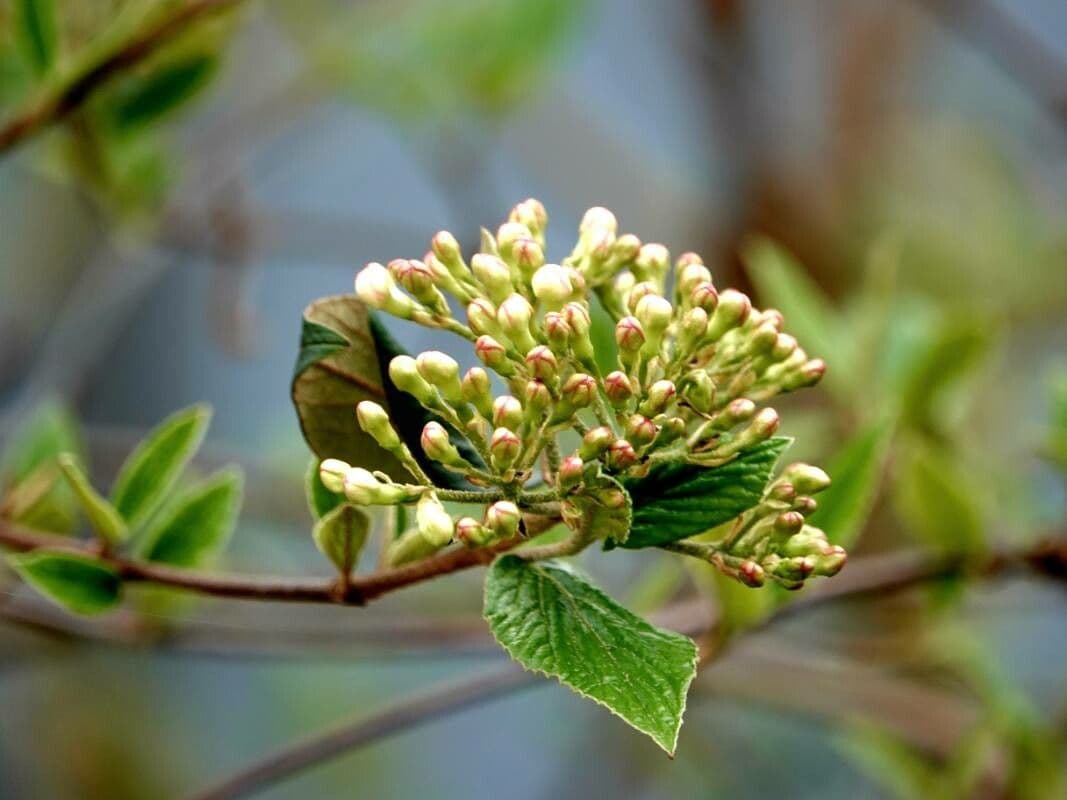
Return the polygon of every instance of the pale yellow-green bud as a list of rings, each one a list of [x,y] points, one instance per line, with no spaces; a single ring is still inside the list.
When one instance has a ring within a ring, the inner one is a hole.
[[[655,283],[648,281],[642,281],[638,283],[635,283],[626,295],[627,306],[631,313],[635,313],[637,305],[645,296],[652,295],[658,295],[658,288]]]
[[[543,305],[550,310],[554,311],[558,310],[571,299],[573,288],[569,272],[559,265],[547,264],[538,269],[533,275],[531,283],[534,294]]]
[[[493,401],[492,412],[492,421],[496,427],[501,428],[517,429],[522,423],[524,419],[524,408],[518,399],[510,395],[503,395],[498,397]]]
[[[518,531],[521,517],[518,507],[510,501],[498,501],[490,506],[486,511],[484,524],[492,533],[494,539],[505,539],[515,536]]]
[[[489,448],[492,464],[497,470],[502,471],[509,469],[517,460],[520,454],[522,446],[521,441],[517,435],[509,429],[500,427],[495,429],[491,437]]]
[[[478,338],[475,343],[475,352],[478,358],[487,366],[503,376],[508,376],[514,373],[514,367],[508,359],[506,350],[503,345],[491,336],[483,335]]]
[[[782,472],[779,479],[791,483],[800,494],[808,495],[815,494],[824,490],[830,486],[831,481],[828,475],[820,468],[804,463],[795,463],[786,467]]]
[[[381,405],[372,401],[362,401],[357,406],[357,418],[362,429],[373,437],[381,447],[391,452],[402,448],[401,441],[392,425],[387,412]]]
[[[416,516],[417,528],[430,545],[436,548],[443,547],[452,540],[454,532],[454,525],[451,517],[433,492],[426,492],[419,500],[416,506]]]
[[[617,220],[614,214],[608,209],[601,207],[592,207],[585,212],[581,221],[579,228],[579,232],[583,235],[596,230],[606,230],[613,234],[617,232]]]
[[[389,375],[394,384],[401,390],[415,397],[423,404],[432,406],[436,404],[436,392],[433,386],[421,376],[415,359],[406,355],[399,355],[392,359],[389,366]]]
[[[501,336],[501,332],[497,318],[497,310],[495,305],[485,298],[475,298],[467,306],[468,327],[477,335]]]
[[[584,472],[584,463],[579,455],[572,455],[563,459],[560,465],[557,475],[557,483],[560,489],[565,490],[575,487],[583,480]]]
[[[381,503],[381,491],[383,486],[377,478],[367,470],[359,467],[351,467],[345,472],[343,480],[343,490],[346,497],[350,502],[359,505],[369,505]]]
[[[554,385],[559,375],[559,368],[557,360],[551,349],[544,345],[537,345],[529,351],[525,358],[525,362],[532,376],[548,384]]]
[[[520,239],[514,243],[512,251],[515,262],[524,279],[528,282],[537,269],[545,264],[545,255],[542,247],[535,239]]]
[[[718,296],[718,303],[710,317],[705,340],[712,342],[718,341],[727,331],[744,323],[751,311],[751,302],[747,296],[742,293],[732,289],[727,289]]]
[[[506,262],[517,265],[517,261],[514,250],[516,243],[522,240],[532,240],[533,233],[526,225],[516,222],[505,222],[498,229],[496,238],[499,252],[502,259]]]
[[[461,387],[464,399],[476,408],[483,417],[489,418],[492,413],[491,379],[484,369],[477,367],[473,367],[466,372],[461,382]]]
[[[460,518],[456,523],[455,534],[457,539],[469,548],[483,547],[493,541],[492,533],[480,522],[470,516]]]
[[[491,300],[498,305],[514,291],[510,270],[506,263],[498,257],[487,253],[478,253],[471,258],[471,268],[475,277],[485,290]]]
[[[379,263],[373,262],[366,265],[357,275],[355,281],[355,290],[358,297],[370,307],[384,311],[400,318],[409,319],[417,309],[416,304],[398,289],[387,269]]]
[[[673,308],[670,302],[657,294],[648,294],[641,298],[635,309],[635,315],[640,322],[645,333],[646,339],[644,349],[647,354],[654,355],[659,351],[665,333],[671,321],[673,314]]]
[[[345,475],[351,467],[348,463],[337,459],[328,458],[323,460],[319,467],[319,472],[320,478],[324,486],[330,491],[336,493],[341,493],[344,488],[344,479]]]
[[[670,265],[670,255],[666,247],[661,244],[653,243],[647,243],[642,246],[634,262],[633,269],[636,277],[640,280],[651,280],[658,286],[662,286]]]
[[[676,386],[671,380],[661,379],[654,382],[648,389],[645,399],[641,403],[638,409],[641,413],[651,417],[664,413],[676,397]]]
[[[455,360],[446,354],[439,351],[426,351],[419,354],[416,360],[416,365],[420,375],[429,383],[437,388],[448,402],[459,405],[464,402],[459,379],[459,365]]]
[[[530,331],[530,326],[533,316],[533,309],[528,300],[518,293],[507,296],[499,306],[497,316],[500,326],[507,338],[522,352],[528,351],[537,345]]]
[[[462,458],[456,447],[452,443],[448,433],[442,425],[435,421],[429,421],[424,427],[420,436],[420,445],[427,456],[433,460],[448,466],[460,469],[468,468],[470,466],[466,460]]]

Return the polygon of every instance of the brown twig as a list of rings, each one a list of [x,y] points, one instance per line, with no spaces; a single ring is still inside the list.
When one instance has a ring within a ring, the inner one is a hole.
[[[124,71],[138,65],[154,54],[174,37],[201,20],[238,6],[244,0],[187,0],[136,33],[133,37],[85,68],[81,73],[35,100],[0,127],[0,155],[10,151],[41,130],[61,121],[84,104],[90,96]]]

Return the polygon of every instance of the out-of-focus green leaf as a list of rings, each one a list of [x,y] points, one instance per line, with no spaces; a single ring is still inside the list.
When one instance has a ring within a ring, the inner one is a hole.
[[[742,253],[749,275],[756,287],[763,305],[776,308],[784,314],[786,329],[796,337],[802,347],[812,356],[821,357],[831,364],[835,363],[837,352],[836,340],[839,334],[839,314],[823,291],[789,253],[767,239],[757,238],[747,243]]]
[[[319,468],[321,461],[316,457],[312,456],[305,474],[305,494],[309,509],[314,519],[318,520],[337,507],[343,502],[343,496],[327,489],[321,480]]]
[[[984,547],[985,537],[983,516],[976,489],[970,483],[958,462],[944,452],[925,442],[915,440],[902,454],[897,467],[894,483],[894,504],[898,515],[905,524],[908,532],[931,547],[953,554],[978,552]]]
[[[47,402],[38,407],[25,424],[20,427],[0,458],[0,481],[5,489],[0,504],[0,513],[29,527],[56,533],[72,533],[77,521],[75,500],[67,484],[59,479],[58,454],[65,452],[73,453],[79,462],[84,461],[84,447],[75,421],[59,403]]]
[[[83,614],[95,614],[106,610],[116,604],[120,596],[121,583],[117,572],[106,563],[88,556],[58,551],[39,551],[7,557],[8,563],[22,579],[50,600],[74,613]]]
[[[363,511],[349,504],[344,504],[333,509],[316,521],[312,533],[313,540],[321,553],[326,556],[342,575],[348,575],[352,570],[366,541],[369,529],[369,519]]]
[[[189,53],[165,62],[154,65],[150,72],[127,78],[109,98],[111,124],[116,131],[124,134],[132,132],[159,121],[179,108],[206,86],[218,67],[218,57],[212,53]]]
[[[125,521],[114,506],[94,489],[75,458],[70,454],[60,454],[58,461],[59,467],[92,528],[104,541],[114,544],[125,540],[128,534],[128,529]]]
[[[697,649],[690,638],[651,626],[562,565],[550,562],[529,563],[516,556],[503,556],[492,565],[486,579],[484,615],[496,640],[525,668],[555,677],[581,695],[601,704],[650,737],[669,753],[674,753],[689,686],[696,673]]]
[[[485,468],[484,461],[467,438],[461,435],[445,420],[424,408],[414,397],[396,388],[388,374],[388,363],[398,355],[406,355],[406,351],[392,337],[376,315],[372,314],[370,320],[370,332],[377,348],[378,362],[381,368],[381,380],[385,390],[390,418],[397,433],[407,445],[424,472],[440,487],[457,489],[472,488],[462,476],[445,468],[439,463],[428,458],[423,451],[420,442],[422,430],[428,422],[435,421],[442,425],[448,433],[451,441],[463,458],[477,467]]]
[[[219,472],[176,497],[146,532],[141,552],[146,560],[181,567],[200,566],[223,548],[234,527],[241,502],[243,474],[237,469],[227,469]]]
[[[590,294],[590,336],[597,365],[604,375],[618,369],[617,356],[617,343],[615,337],[615,326],[610,316],[604,309],[596,294]]]
[[[914,749],[882,729],[866,723],[856,723],[849,726],[846,732],[836,738],[836,743],[840,751],[894,798],[898,800],[925,800],[936,795],[934,791],[937,784],[938,774],[936,767],[921,756]]]
[[[55,64],[59,47],[59,42],[55,0],[14,0],[14,29],[18,46],[37,75],[43,75],[49,72]]]
[[[653,469],[643,478],[624,480],[624,486],[631,496],[633,507],[633,517],[629,537],[621,545],[628,548],[648,547],[675,541],[704,532],[735,517],[758,503],[777,461],[792,440],[785,437],[775,437],[752,448],[726,464],[711,468],[684,463],[666,463]]]
[[[827,470],[832,480],[832,485],[819,496],[818,508],[808,521],[825,532],[830,542],[850,549],[861,533],[876,497],[886,458],[892,429],[890,423],[883,421],[870,426],[858,433],[839,450],[830,461]]]
[[[902,424],[928,432],[936,432],[938,428],[938,417],[944,397],[963,378],[980,364],[988,350],[991,342],[990,320],[985,314],[951,315],[943,319],[930,340],[925,342],[905,371],[900,390],[900,407]]]
[[[1062,470],[1067,471],[1067,368],[1063,368],[1053,376],[1050,395],[1050,427],[1047,444],[1047,452],[1055,463],[1059,465]]]
[[[461,0],[444,4],[421,0],[388,7],[358,6],[346,14],[330,3],[282,4],[279,9],[287,25],[306,46],[308,59],[347,89],[356,100],[397,118],[418,122],[462,119],[471,115],[496,116],[528,98],[537,84],[546,83],[570,33],[576,30],[588,4],[585,0]],[[309,4],[332,19],[327,29],[309,22],[318,15],[309,12]]]
[[[161,505],[180,477],[186,466],[198,450],[211,419],[211,408],[202,404],[197,404],[177,412],[165,419],[144,438],[126,459],[117,476],[111,492],[112,502],[122,517],[132,526],[142,523]]]

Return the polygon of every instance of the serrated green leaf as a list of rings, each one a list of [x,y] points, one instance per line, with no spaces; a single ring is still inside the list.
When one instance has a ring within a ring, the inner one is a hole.
[[[157,65],[148,73],[127,78],[110,99],[110,117],[114,128],[121,133],[129,133],[161,120],[197,94],[208,82],[218,67],[218,58],[213,53],[192,53]]]
[[[141,551],[145,560],[181,567],[198,567],[223,548],[234,527],[240,507],[244,475],[237,469],[226,469],[215,474],[175,498],[146,532]]]
[[[818,508],[809,519],[810,524],[823,530],[831,542],[850,549],[861,533],[876,496],[887,454],[892,428],[888,422],[879,422],[858,433],[840,449],[830,461],[827,470],[832,480],[832,485],[819,496]]]
[[[549,562],[529,563],[516,556],[502,556],[491,566],[486,581],[484,615],[495,638],[512,657],[528,669],[553,676],[579,694],[601,704],[650,737],[667,752],[673,754],[683,716],[688,688],[696,673],[697,649],[690,638],[653,627],[562,565]]]
[[[445,468],[439,463],[428,458],[422,450],[420,439],[423,428],[429,421],[435,421],[442,425],[448,433],[451,441],[462,457],[475,466],[484,469],[485,463],[468,439],[460,434],[445,420],[421,406],[415,398],[395,387],[388,375],[388,364],[396,355],[407,355],[406,351],[396,342],[375,314],[370,316],[370,331],[376,346],[391,420],[399,436],[408,446],[418,463],[436,485],[443,488],[464,489],[473,488],[462,476]]]
[[[313,539],[320,552],[329,559],[341,574],[348,575],[353,568],[366,541],[369,529],[369,519],[365,513],[352,505],[346,504],[337,507],[327,513],[315,523],[312,533]]]
[[[59,467],[81,508],[93,529],[104,541],[114,544],[126,539],[128,532],[127,525],[115,507],[95,490],[73,456],[69,454],[60,454],[58,461]]]
[[[211,418],[211,409],[207,406],[198,404],[172,414],[149,433],[126,459],[118,474],[111,492],[112,502],[122,517],[132,526],[145,521],[164,501],[199,448]]]
[[[122,584],[116,571],[103,561],[84,555],[55,551],[39,551],[7,557],[8,563],[24,581],[50,600],[75,613],[82,614],[95,614],[108,609],[118,602]]]
[[[789,253],[768,239],[758,238],[749,242],[744,248],[743,255],[747,270],[764,304],[775,307],[783,313],[787,327],[807,351],[832,363],[835,355],[835,338],[840,316],[823,291]]]
[[[624,485],[630,495],[633,506],[633,517],[629,538],[621,545],[627,548],[656,546],[698,534],[730,520],[757,504],[779,458],[792,440],[786,437],[774,437],[752,448],[726,464],[711,468],[684,463],[666,463],[653,469],[643,478],[625,480]]]
[[[313,519],[318,520],[343,503],[343,496],[327,489],[321,480],[319,467],[321,462],[318,458],[313,456],[310,460],[305,476],[305,496]]]
[[[59,42],[55,3],[54,0],[15,0],[14,30],[19,48],[37,75],[43,75],[50,71],[56,60]]]
[[[984,546],[984,525],[982,511],[977,501],[977,493],[956,460],[929,444],[914,442],[900,459],[894,484],[894,504],[898,515],[905,523],[909,533],[934,548],[953,554],[979,552]]]
[[[63,452],[73,453],[79,462],[84,461],[84,448],[75,421],[63,406],[54,402],[47,402],[38,407],[24,425],[20,426],[0,459],[0,471],[5,487],[0,514],[35,529],[65,534],[73,532],[77,521],[75,500],[67,484],[60,480],[56,457]]]

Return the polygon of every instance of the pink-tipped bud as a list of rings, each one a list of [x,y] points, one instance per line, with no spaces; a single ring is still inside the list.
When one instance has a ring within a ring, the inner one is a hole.
[[[634,446],[639,447],[645,446],[655,440],[659,432],[659,428],[651,419],[640,414],[634,414],[627,418],[625,429],[626,437]]]
[[[650,281],[641,281],[633,285],[626,294],[626,304],[631,313],[634,313],[638,303],[646,296],[651,295],[658,295],[658,288],[656,284]]]
[[[532,276],[545,262],[545,256],[541,245],[535,240],[527,238],[516,241],[512,250],[514,260],[524,276]]]
[[[452,443],[446,430],[441,424],[435,421],[430,421],[424,427],[420,436],[420,445],[427,456],[433,460],[450,466],[463,467],[466,463]]]
[[[435,256],[451,270],[456,265],[462,265],[463,261],[461,249],[457,240],[450,232],[443,230],[435,234],[431,241],[431,249]]]
[[[579,456],[587,461],[596,459],[608,450],[615,438],[614,434],[611,429],[605,426],[600,426],[591,429],[584,434],[579,450]]]
[[[514,366],[509,362],[505,348],[497,340],[490,336],[484,335],[478,338],[475,343],[475,354],[485,365],[499,374],[505,376],[513,374]]]
[[[342,493],[344,486],[344,479],[346,474],[351,467],[348,463],[337,459],[328,458],[323,460],[319,467],[319,476],[324,486],[330,491],[336,493]]]
[[[571,489],[580,484],[583,479],[584,462],[578,455],[572,455],[563,459],[560,465],[557,475],[557,482],[560,489],[565,490]]]
[[[751,312],[751,302],[747,295],[732,289],[727,289],[719,295],[718,304],[710,317],[706,336],[711,341],[716,341],[728,331],[743,324]]]
[[[390,421],[388,414],[382,406],[372,401],[361,401],[357,406],[357,418],[362,429],[373,437],[382,448],[391,451],[401,449],[401,442]]]
[[[552,310],[558,310],[571,299],[574,289],[569,271],[565,268],[555,264],[546,264],[538,269],[532,277],[531,284],[534,294],[543,305]]]
[[[595,380],[592,376],[582,373],[574,373],[564,383],[560,392],[562,400],[575,409],[588,407],[593,401],[597,392],[597,385]]]
[[[627,439],[617,439],[612,442],[607,451],[606,460],[607,465],[612,469],[618,471],[622,471],[627,469],[635,464],[637,460],[637,456],[633,446]]]
[[[498,501],[490,506],[486,511],[484,525],[493,533],[494,539],[503,539],[512,537],[518,532],[521,519],[521,515],[517,506],[509,501]]]
[[[494,430],[490,442],[490,454],[493,465],[497,470],[502,471],[506,470],[513,466],[520,454],[522,446],[519,438],[512,430],[500,427]]]
[[[472,367],[465,374],[461,382],[461,389],[464,400],[474,406],[482,416],[488,418],[492,412],[491,380],[487,372],[479,367]]]
[[[751,560],[745,560],[738,566],[738,577],[741,582],[750,587],[755,588],[763,586],[765,582],[765,572],[762,566]]]
[[[712,283],[708,282],[699,284],[692,289],[689,294],[689,304],[691,307],[700,308],[710,315],[715,311],[718,305],[719,297],[717,291]]]
[[[500,334],[500,329],[497,320],[497,307],[486,298],[477,298],[468,303],[467,310],[468,325],[476,335],[487,335],[496,336]]]
[[[799,494],[810,495],[823,491],[830,486],[831,480],[825,471],[815,466],[804,463],[796,463],[788,465],[782,472],[780,479],[791,483]]]
[[[545,334],[553,351],[558,354],[566,353],[572,335],[572,331],[564,316],[558,312],[548,312],[544,318],[544,328]]]
[[[579,228],[580,233],[583,234],[596,230],[607,230],[614,234],[617,230],[618,225],[615,215],[609,210],[603,207],[596,206],[588,209],[583,216]]]
[[[524,413],[522,405],[517,398],[509,395],[503,395],[496,398],[493,403],[492,416],[492,421],[497,428],[517,429],[523,423]]]
[[[639,409],[641,413],[651,417],[664,413],[675,399],[677,395],[676,386],[671,380],[661,379],[654,382],[649,388],[645,400],[640,404]]]
[[[491,541],[491,534],[483,524],[470,516],[458,519],[455,526],[455,537],[468,548],[475,548],[484,546]]]
[[[524,393],[524,398],[527,417],[532,421],[540,418],[551,404],[552,400],[551,392],[541,380],[532,380],[527,382]]]
[[[634,396],[634,392],[632,384],[629,378],[624,372],[618,371],[613,371],[604,378],[604,386],[605,392],[609,400],[614,406],[619,407],[623,406]]]
[[[559,366],[556,357],[550,348],[544,345],[537,345],[528,352],[525,359],[527,367],[534,378],[551,384],[557,380],[559,373]]]
[[[645,333],[639,320],[632,316],[625,316],[616,324],[615,335],[617,344],[624,353],[637,353],[646,342]]]

